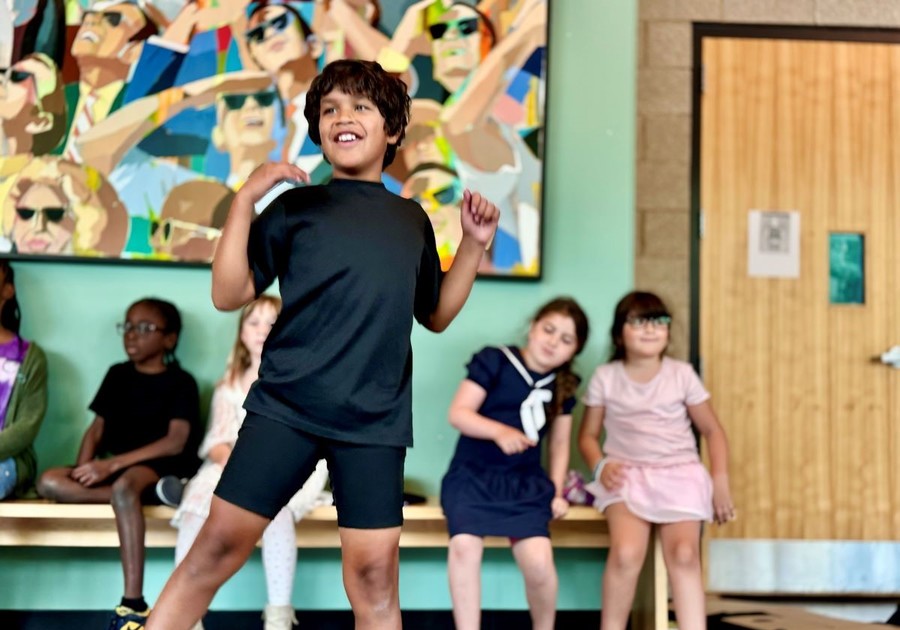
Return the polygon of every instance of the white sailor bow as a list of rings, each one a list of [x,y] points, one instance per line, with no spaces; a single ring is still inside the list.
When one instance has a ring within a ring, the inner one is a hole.
[[[553,391],[542,388],[553,381],[556,375],[551,374],[537,381],[534,380],[519,359],[506,346],[500,346],[500,348],[515,368],[532,389],[520,406],[520,418],[524,432],[528,438],[538,442],[539,432],[546,424],[545,404],[551,402],[553,395]]]

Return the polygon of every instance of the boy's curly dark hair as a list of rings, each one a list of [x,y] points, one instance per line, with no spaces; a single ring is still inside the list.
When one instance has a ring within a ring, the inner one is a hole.
[[[404,138],[410,115],[410,101],[405,83],[398,78],[388,73],[376,62],[357,60],[338,60],[327,65],[322,72],[313,80],[307,95],[304,113],[309,125],[309,136],[315,144],[321,146],[321,137],[319,131],[321,100],[335,88],[347,94],[364,96],[374,103],[385,120],[385,131],[388,136],[398,135],[397,144],[389,144],[385,153],[382,168],[386,167],[392,163]]]

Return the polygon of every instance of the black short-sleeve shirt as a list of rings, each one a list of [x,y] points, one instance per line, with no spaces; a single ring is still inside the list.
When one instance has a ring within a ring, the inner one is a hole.
[[[426,323],[437,305],[442,274],[430,220],[418,204],[389,192],[379,183],[337,179],[324,186],[301,187],[283,193],[252,223],[247,253],[258,295],[278,279],[283,309],[265,344],[259,378],[244,403],[247,409],[319,436],[351,443],[412,446],[411,386],[412,354],[410,339],[413,318]]]
[[[196,454],[201,435],[198,388],[194,378],[176,364],[169,365],[165,371],[157,374],[140,373],[130,361],[111,366],[89,408],[104,420],[104,428],[98,453],[116,455],[134,450],[164,437],[168,433],[170,421],[174,419],[187,420],[191,426],[189,439],[181,454],[173,459],[179,469],[195,470],[199,461]]]

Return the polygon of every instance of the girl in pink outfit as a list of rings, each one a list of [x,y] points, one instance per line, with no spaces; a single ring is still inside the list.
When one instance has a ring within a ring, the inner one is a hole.
[[[606,514],[610,530],[611,544],[603,579],[601,627],[605,630],[624,630],[630,613],[638,577],[647,549],[653,523],[658,526],[671,586],[678,625],[681,630],[706,629],[705,600],[699,555],[701,522],[714,520],[721,525],[735,517],[728,481],[728,450],[726,436],[709,401],[709,395],[690,364],[665,356],[672,317],[662,300],[652,293],[632,292],[621,299],[616,308],[611,333],[614,350],[612,360],[596,369],[583,400],[586,406],[579,437],[579,449],[595,474],[591,490],[597,498],[595,506]],[[701,462],[692,427],[707,440],[712,478]],[[605,428],[606,437],[601,450],[599,438]]]

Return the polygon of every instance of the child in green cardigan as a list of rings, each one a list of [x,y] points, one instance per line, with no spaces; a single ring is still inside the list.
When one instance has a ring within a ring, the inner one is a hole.
[[[33,444],[45,414],[47,403],[47,366],[44,352],[35,344],[19,337],[21,316],[14,283],[14,272],[7,259],[0,261],[0,499],[25,496],[33,489],[36,472],[36,458]]]

